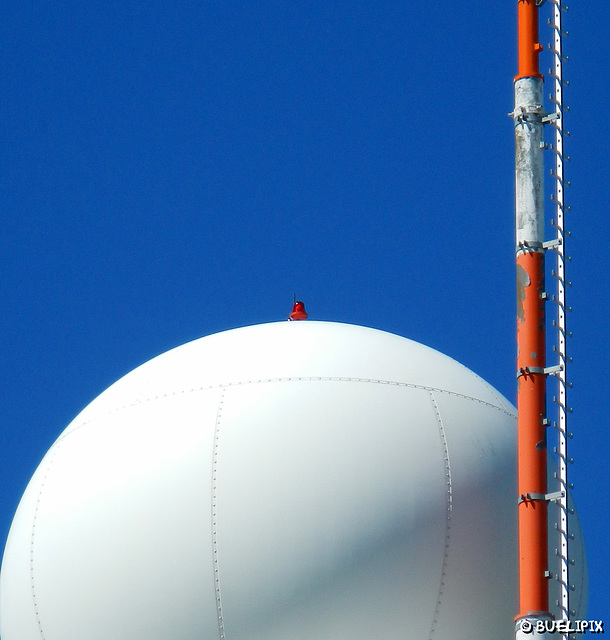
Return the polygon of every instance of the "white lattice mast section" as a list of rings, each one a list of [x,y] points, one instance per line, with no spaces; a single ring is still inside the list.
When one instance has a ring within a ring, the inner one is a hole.
[[[558,356],[560,368],[556,375],[558,387],[557,395],[554,399],[557,407],[557,418],[555,425],[558,431],[558,443],[556,451],[558,455],[558,470],[557,475],[561,496],[557,502],[559,510],[557,523],[558,535],[557,553],[559,564],[557,579],[559,583],[559,599],[558,604],[562,618],[570,619],[569,595],[570,591],[569,572],[568,486],[567,469],[569,461],[567,449],[568,429],[568,394],[567,367],[569,360],[567,353],[567,315],[569,308],[566,303],[566,288],[568,284],[565,271],[567,258],[565,250],[565,241],[568,234],[565,227],[565,215],[569,208],[565,205],[564,190],[568,184],[564,178],[564,161],[568,159],[564,154],[564,134],[563,117],[566,110],[563,101],[563,87],[567,84],[563,79],[563,36],[568,34],[562,30],[562,12],[568,8],[562,7],[562,0],[553,0],[553,16],[551,24],[553,28],[553,42],[551,49],[553,56],[553,67],[549,72],[554,81],[554,91],[551,99],[554,104],[555,118],[551,123],[554,129],[554,143],[552,147],[555,158],[555,167],[552,173],[555,183],[555,192],[552,198],[555,204],[555,217],[556,241],[553,248],[556,255],[556,264],[553,274],[556,279],[557,290],[554,299],[557,305],[557,318],[554,324],[557,331],[555,350]]]

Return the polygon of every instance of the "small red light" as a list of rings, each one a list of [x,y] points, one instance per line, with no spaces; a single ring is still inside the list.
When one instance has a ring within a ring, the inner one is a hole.
[[[295,301],[293,307],[292,311],[289,318],[291,320],[303,320],[307,319],[308,315],[305,309],[305,304],[301,301]]]

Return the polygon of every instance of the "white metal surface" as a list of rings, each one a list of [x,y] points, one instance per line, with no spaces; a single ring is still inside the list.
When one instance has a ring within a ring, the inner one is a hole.
[[[515,417],[509,403],[476,375],[440,353],[398,336],[357,326],[307,321],[259,325],[206,337],[165,353],[128,374],[93,401],[63,432],[41,463],[23,496],[9,535],[0,578],[0,633],[3,640],[197,640],[326,640],[330,638],[493,639],[511,636],[516,598]]]
[[[523,77],[514,82],[514,111],[516,152],[515,165],[516,229],[516,243],[518,251],[526,246],[539,248],[544,241],[543,146],[543,126],[541,119],[544,114],[543,106],[543,79],[536,77]]]

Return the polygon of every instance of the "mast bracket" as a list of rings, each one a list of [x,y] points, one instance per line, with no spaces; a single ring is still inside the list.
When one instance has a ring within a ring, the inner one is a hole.
[[[562,241],[559,239],[554,239],[552,240],[543,242],[541,247],[545,250],[552,249],[554,248],[562,245]]]
[[[516,125],[526,125],[541,124],[545,122],[545,118],[549,117],[550,114],[545,111],[543,105],[539,104],[533,105],[521,105],[514,108],[513,112],[506,114],[513,119]]]
[[[558,364],[553,366],[547,367],[538,367],[534,366],[530,367],[528,366],[520,368],[517,372],[517,379],[521,376],[526,376],[531,374],[554,375],[559,372],[563,370],[563,366]]]
[[[544,124],[551,122],[560,118],[559,114],[555,112],[546,115],[542,117],[541,122]]]
[[[519,497],[518,504],[529,501],[554,502],[563,498],[564,498],[566,494],[565,490],[558,491],[544,494],[540,493],[530,492],[523,494]]]

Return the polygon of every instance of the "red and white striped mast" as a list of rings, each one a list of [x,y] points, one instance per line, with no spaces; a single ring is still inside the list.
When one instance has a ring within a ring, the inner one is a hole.
[[[542,47],[538,41],[538,6],[535,0],[518,0],[518,73],[514,81],[515,167],[515,207],[517,289],[518,463],[519,610],[516,618],[516,638],[547,637],[536,632],[537,622],[549,621],[547,500],[546,391],[545,299],[544,195],[543,176],[543,131],[546,114],[543,107],[543,77],[539,71],[538,57]]]

